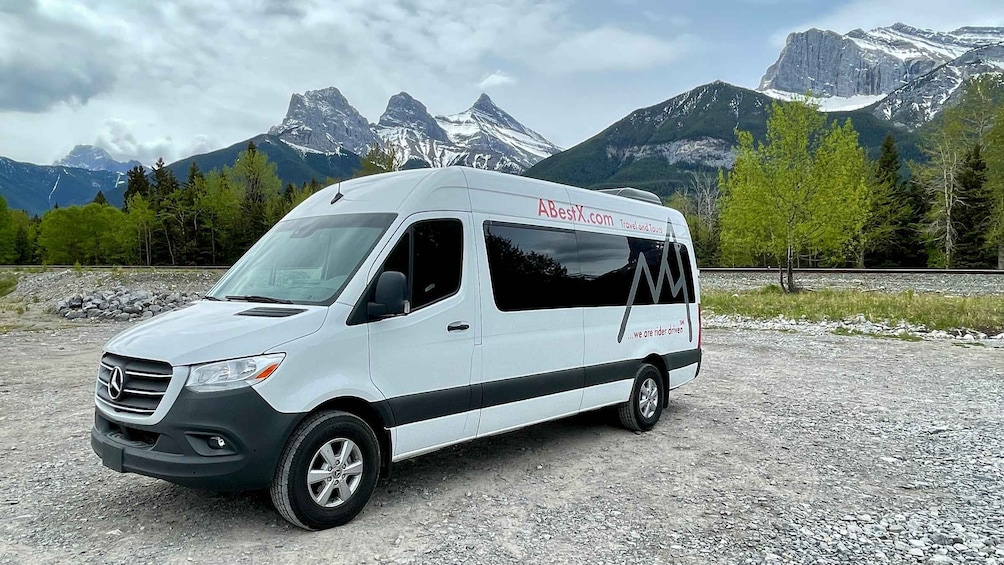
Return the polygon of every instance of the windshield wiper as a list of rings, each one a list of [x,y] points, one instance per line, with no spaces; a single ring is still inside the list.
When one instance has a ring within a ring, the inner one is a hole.
[[[293,301],[258,295],[230,295],[225,297],[227,300],[240,301],[285,304],[294,304]]]
[[[205,300],[216,301],[220,301],[222,300],[214,296],[207,295],[202,298]]]

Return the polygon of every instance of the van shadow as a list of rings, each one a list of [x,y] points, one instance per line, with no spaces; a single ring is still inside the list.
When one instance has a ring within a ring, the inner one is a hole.
[[[618,426],[616,413],[608,409],[583,414],[453,446],[395,464],[390,477],[379,481],[370,505],[380,505],[382,514],[403,511],[420,499],[424,502],[442,492],[484,483],[500,475],[517,477],[536,469],[537,465],[557,465],[567,448],[596,442],[600,437],[631,433]],[[113,493],[105,501],[114,507],[129,509],[124,518],[141,523],[157,525],[156,530],[171,532],[170,536],[187,535],[196,530],[211,536],[214,532],[226,538],[232,530],[252,530],[265,526],[279,527],[286,531],[294,530],[274,511],[268,491],[229,493],[194,490],[155,480],[143,480]],[[663,416],[675,416],[673,406]],[[364,510],[357,520],[365,520],[368,511]]]

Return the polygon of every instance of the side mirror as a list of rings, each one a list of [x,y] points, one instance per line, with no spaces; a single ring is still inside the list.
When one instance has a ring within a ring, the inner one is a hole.
[[[381,319],[406,314],[409,310],[407,295],[408,286],[406,277],[403,273],[395,271],[384,271],[378,278],[375,291],[374,301],[368,303],[367,310],[370,319]]]

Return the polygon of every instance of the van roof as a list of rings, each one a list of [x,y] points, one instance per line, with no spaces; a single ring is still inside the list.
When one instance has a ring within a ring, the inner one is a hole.
[[[427,210],[486,211],[472,205],[471,190],[481,190],[533,199],[551,199],[600,211],[620,213],[631,217],[665,223],[670,220],[677,235],[690,238],[682,213],[651,201],[564,185],[532,178],[460,166],[441,168],[409,170],[373,175],[340,182],[320,190],[294,209],[286,218],[307,217],[344,212],[393,212],[404,214]],[[525,214],[531,218],[537,215],[536,200],[535,205]],[[331,201],[340,193],[337,205]]]

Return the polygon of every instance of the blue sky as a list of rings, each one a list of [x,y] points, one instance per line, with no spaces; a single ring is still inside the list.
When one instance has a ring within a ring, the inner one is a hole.
[[[130,0],[0,0],[0,156],[48,164],[79,144],[98,144],[120,159],[171,160],[229,145],[262,132],[282,120],[291,93],[335,85],[370,121],[377,121],[391,95],[404,89],[426,104],[432,114],[451,114],[468,108],[483,90],[519,120],[565,148],[577,144],[639,107],[649,106],[716,79],[755,89],[765,69],[776,59],[788,33],[814,27],[844,32],[857,27],[868,29],[901,21],[917,27],[948,31],[964,25],[1004,25],[1004,9],[999,0],[720,0],[479,0],[241,0],[225,3],[184,0],[137,2]]]

